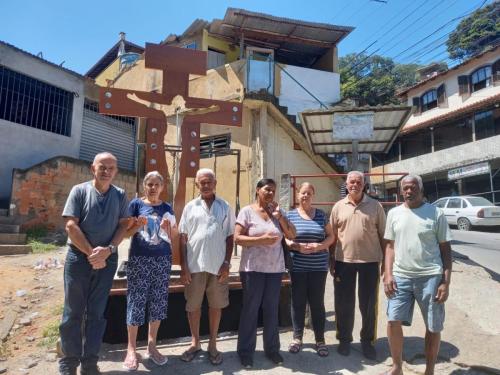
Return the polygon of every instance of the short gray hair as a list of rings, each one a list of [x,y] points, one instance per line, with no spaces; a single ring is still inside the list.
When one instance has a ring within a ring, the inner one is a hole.
[[[110,158],[115,160],[116,163],[117,161],[117,159],[112,153],[108,152],[102,152],[97,154],[96,154],[93,160],[92,166],[93,165],[94,165],[101,159],[105,159]]]
[[[411,180],[415,180],[417,183],[419,187],[420,191],[423,191],[423,183],[422,179],[420,175],[412,174],[408,174],[401,179],[400,184],[400,185],[402,189],[403,182],[406,181]]]
[[[198,181],[200,176],[204,175],[208,175],[214,179],[215,181],[215,174],[213,170],[208,168],[202,168],[198,170],[196,174],[195,181]]]
[[[351,175],[356,175],[361,177],[363,181],[364,184],[365,182],[365,177],[363,172],[359,171],[352,171],[348,172],[348,173],[346,177],[346,181]]]
[[[157,171],[151,171],[146,174],[143,180],[143,185],[145,186],[148,180],[152,178],[158,178],[160,181],[162,186],[164,183],[164,179],[162,175]]]

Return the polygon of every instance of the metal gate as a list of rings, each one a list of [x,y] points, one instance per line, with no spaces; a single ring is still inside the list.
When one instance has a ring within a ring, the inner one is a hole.
[[[109,116],[105,116],[88,109],[84,109],[80,149],[79,157],[83,160],[92,161],[95,155],[100,152],[111,152],[117,157],[119,168],[132,171],[135,170],[136,130],[136,121],[122,121]]]

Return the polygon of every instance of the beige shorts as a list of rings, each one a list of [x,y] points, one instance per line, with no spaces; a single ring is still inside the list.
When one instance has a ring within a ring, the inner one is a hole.
[[[214,308],[226,308],[229,304],[229,295],[228,278],[222,284],[218,281],[217,276],[206,272],[191,273],[191,283],[185,287],[184,295],[186,300],[186,311],[190,312],[195,311],[200,309],[202,304],[204,296],[206,292],[209,307]]]

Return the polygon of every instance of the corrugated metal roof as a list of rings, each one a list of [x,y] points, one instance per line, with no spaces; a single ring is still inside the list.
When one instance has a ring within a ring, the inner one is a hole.
[[[78,77],[79,78],[84,79],[86,78],[82,75],[74,71],[52,62],[33,54],[8,43],[0,40],[0,44],[31,57],[37,59],[57,68],[67,72]]]
[[[374,112],[374,123],[373,138],[358,140],[358,151],[362,153],[375,153],[386,152],[390,147],[409,116],[411,112],[411,107],[405,106],[351,107],[339,106],[324,110],[310,110],[304,111],[299,114],[304,132],[311,148],[317,154],[352,153],[352,142],[349,140],[334,139],[333,132],[333,118],[335,113],[352,112],[360,113],[367,112]]]
[[[209,32],[232,40],[237,45],[243,33],[244,39],[258,46],[259,42],[264,47],[274,48],[275,52],[275,59],[285,61],[291,58],[297,59],[297,64],[307,66],[314,64],[318,58],[324,55],[328,50],[336,45],[350,33],[355,28],[351,27],[304,21],[272,16],[267,14],[253,12],[241,9],[228,8],[223,20],[214,20],[210,23]]]

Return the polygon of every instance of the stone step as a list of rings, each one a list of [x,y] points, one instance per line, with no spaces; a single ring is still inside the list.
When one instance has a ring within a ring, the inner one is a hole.
[[[0,214],[0,224],[15,224],[15,217],[11,216],[1,216]]]
[[[9,212],[9,211],[10,210],[6,209],[2,208],[4,209],[0,209],[0,216],[8,216]]]
[[[0,233],[0,244],[22,245],[26,244],[26,239],[27,235],[24,233]]]
[[[1,224],[0,222],[0,233],[19,233],[20,226],[19,225],[7,224]]]
[[[4,255],[27,254],[32,252],[32,249],[31,245],[0,245],[0,256]]]

